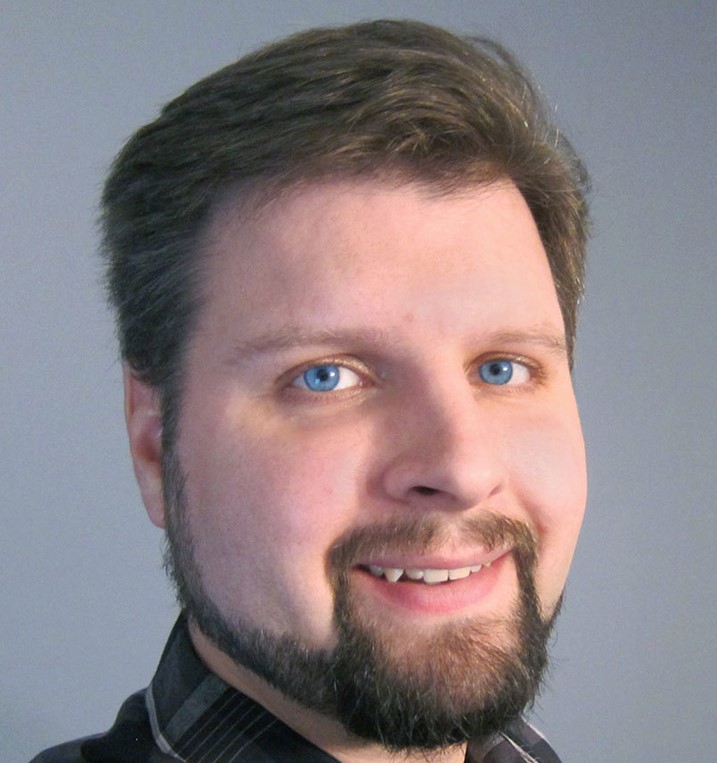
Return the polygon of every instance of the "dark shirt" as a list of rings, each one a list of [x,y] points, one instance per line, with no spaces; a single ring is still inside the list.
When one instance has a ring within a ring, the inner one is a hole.
[[[189,637],[185,618],[180,616],[169,638],[156,673],[148,688],[129,697],[121,707],[114,725],[108,732],[67,743],[41,753],[30,763],[167,763],[178,760],[192,763],[337,763],[335,759],[302,737],[253,700],[228,685],[206,668],[195,653]],[[540,734],[521,718],[488,741],[469,745],[467,763],[560,763],[556,754]]]

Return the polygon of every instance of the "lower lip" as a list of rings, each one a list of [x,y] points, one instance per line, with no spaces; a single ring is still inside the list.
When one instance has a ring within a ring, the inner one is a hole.
[[[417,582],[401,580],[392,584],[383,577],[379,578],[359,567],[355,571],[355,581],[373,597],[377,598],[392,607],[417,615],[454,615],[466,610],[486,608],[498,584],[509,554],[504,554],[487,567],[462,579],[433,585]]]

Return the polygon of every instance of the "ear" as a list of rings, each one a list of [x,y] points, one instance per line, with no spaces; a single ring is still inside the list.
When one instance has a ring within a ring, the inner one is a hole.
[[[162,470],[162,427],[160,395],[155,388],[139,380],[125,363],[123,372],[125,417],[134,471],[144,503],[150,519],[157,527],[165,528]]]

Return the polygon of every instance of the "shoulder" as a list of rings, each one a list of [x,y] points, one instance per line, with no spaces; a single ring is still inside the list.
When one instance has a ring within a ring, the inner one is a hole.
[[[30,763],[131,763],[163,763],[174,759],[164,754],[157,748],[152,734],[145,702],[145,690],[132,694],[123,704],[111,729],[104,733],[87,737],[62,744],[44,751],[34,758]]]
[[[69,742],[53,747],[42,752],[32,759],[31,763],[79,763],[85,760],[82,756],[81,751],[81,744],[86,740],[81,739]]]

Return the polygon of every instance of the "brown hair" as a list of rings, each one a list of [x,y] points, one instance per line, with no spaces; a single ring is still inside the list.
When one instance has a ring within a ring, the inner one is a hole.
[[[429,184],[441,193],[502,178],[512,179],[527,201],[546,249],[572,353],[578,303],[582,290],[588,219],[586,200],[587,174],[569,143],[552,123],[544,103],[526,73],[503,47],[487,39],[462,39],[442,29],[414,21],[375,21],[337,28],[315,29],[293,35],[247,56],[201,80],[163,108],[158,118],[135,133],[116,158],[103,193],[104,252],[108,262],[108,287],[117,315],[122,356],[138,376],[168,395],[181,379],[182,353],[201,302],[201,257],[197,255],[201,235],[220,199],[233,189],[280,189],[299,182],[328,177],[379,176]]]

